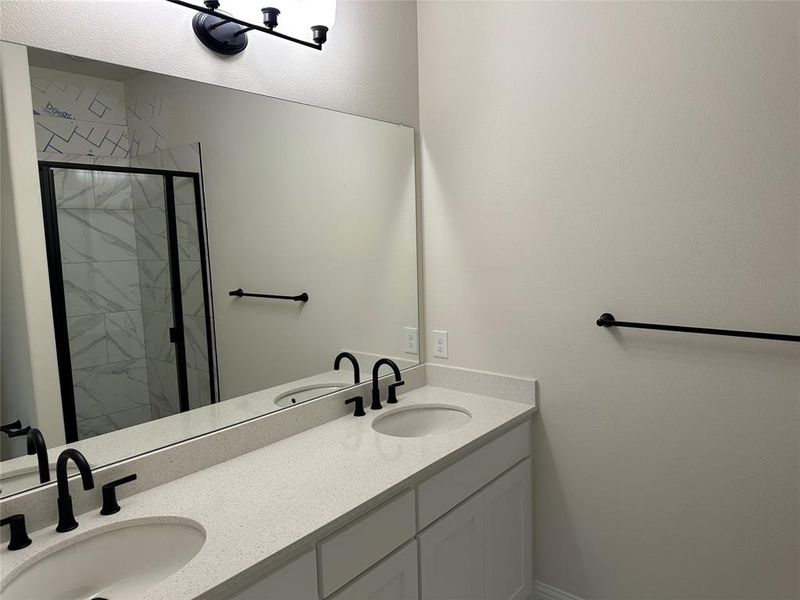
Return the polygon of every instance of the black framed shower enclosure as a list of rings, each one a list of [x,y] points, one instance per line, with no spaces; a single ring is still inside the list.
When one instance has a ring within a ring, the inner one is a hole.
[[[200,174],[196,172],[54,161],[38,161],[50,288],[55,334],[55,340],[66,442],[71,443],[79,439],[67,306],[59,227],[55,172],[61,170],[104,172],[161,177],[163,186],[172,320],[168,334],[170,343],[174,346],[179,410],[183,412],[190,410],[186,341],[181,280],[181,258],[179,252],[175,196],[175,179],[184,178],[191,180],[196,211],[198,245],[204,309],[205,331],[208,364],[209,394],[208,403],[218,402],[217,373],[212,318],[210,270],[207,253],[206,221],[202,197]]]

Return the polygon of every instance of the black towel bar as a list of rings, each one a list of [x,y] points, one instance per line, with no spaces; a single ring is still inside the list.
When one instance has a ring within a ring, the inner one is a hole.
[[[738,337],[776,340],[794,342],[800,342],[800,335],[795,335],[771,333],[719,329],[645,323],[617,321],[611,313],[603,313],[596,322],[597,326],[604,327],[622,327],[659,330],[683,332]]]
[[[261,294],[245,292],[240,288],[236,290],[229,291],[229,296],[242,297],[253,297],[275,299],[290,300],[300,302],[307,302],[309,299],[309,295],[305,292],[295,296],[267,294]]]

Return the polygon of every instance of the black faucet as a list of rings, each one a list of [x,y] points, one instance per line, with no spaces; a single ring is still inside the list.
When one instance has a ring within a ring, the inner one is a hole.
[[[388,358],[383,358],[374,363],[372,374],[372,399],[371,410],[378,410],[382,409],[380,398],[380,391],[378,381],[379,371],[381,366],[386,365],[390,366],[394,373],[395,381],[397,382],[401,382],[401,375],[398,367],[395,362]],[[390,393],[390,399],[394,395]],[[396,387],[398,384],[392,384]]]
[[[358,362],[354,355],[348,352],[340,352],[336,357],[334,363],[334,370],[339,370],[341,360],[346,358],[352,363],[354,372],[354,383],[359,385],[360,381],[360,367]]]
[[[37,456],[40,483],[45,483],[50,481],[50,472],[48,455],[44,437],[40,430],[36,428],[32,428],[27,435],[27,454]]]
[[[70,459],[74,462],[80,473],[84,490],[89,490],[94,488],[93,476],[88,462],[81,452],[69,447],[58,456],[56,467],[56,471],[58,494],[58,523],[56,531],[65,532],[75,529],[78,525],[74,515],[72,501],[69,491],[67,464]]]

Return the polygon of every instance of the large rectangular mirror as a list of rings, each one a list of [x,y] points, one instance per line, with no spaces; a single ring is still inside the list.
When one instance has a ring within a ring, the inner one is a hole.
[[[2,425],[0,492],[5,496],[41,483],[34,456],[26,456],[25,427],[40,429],[48,446],[76,445],[96,467],[352,386],[356,374],[348,358],[334,370],[334,360],[342,351],[353,355],[365,374],[379,357],[390,356],[403,369],[419,364],[414,341],[418,325],[414,130],[410,128],[258,95],[30,48],[25,51],[3,52],[2,271]]]

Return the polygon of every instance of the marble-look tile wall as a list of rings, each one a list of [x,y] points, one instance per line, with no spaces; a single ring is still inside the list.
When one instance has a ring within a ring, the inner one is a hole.
[[[149,388],[145,358],[144,326],[138,268],[138,260],[131,180],[128,174],[63,169],[54,171],[56,186],[56,202],[70,350],[79,438],[83,439],[150,420]]]

